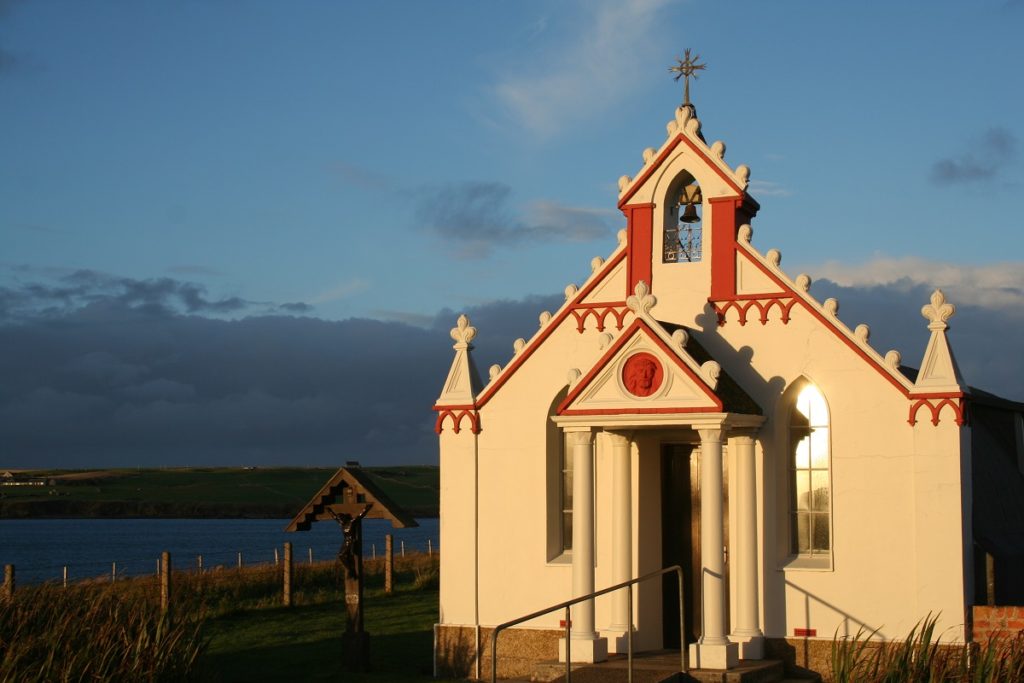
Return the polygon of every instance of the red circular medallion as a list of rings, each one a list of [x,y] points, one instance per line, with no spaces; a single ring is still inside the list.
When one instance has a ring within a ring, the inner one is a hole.
[[[638,397],[646,397],[655,393],[660,387],[663,381],[664,373],[661,363],[651,353],[639,352],[628,358],[622,366],[622,381],[627,391]]]

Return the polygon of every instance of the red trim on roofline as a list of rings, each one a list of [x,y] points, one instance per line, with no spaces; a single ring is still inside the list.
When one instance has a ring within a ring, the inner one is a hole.
[[[482,408],[532,354],[561,324],[572,312],[574,307],[594,290],[627,255],[628,248],[620,251],[618,255],[610,259],[604,265],[601,272],[576,294],[572,302],[562,308],[560,313],[545,327],[539,338],[517,355],[501,374],[498,379],[476,398],[476,408]]]
[[[707,407],[671,408],[637,408],[574,410],[566,410],[557,414],[564,416],[609,415],[652,414],[682,414],[705,413],[722,413],[721,406],[709,406]]]
[[[701,388],[719,411],[724,410],[724,405],[717,395],[707,387],[706,383],[684,362],[677,355],[650,327],[643,319],[636,318],[632,324],[624,331],[609,349],[591,368],[569,393],[556,410],[556,415],[571,414],[564,412],[579,396],[586,387],[607,365],[611,360],[632,337],[639,330],[645,332],[652,341],[692,380]],[[627,409],[626,412],[635,412]]]
[[[910,397],[911,392],[894,377],[882,368],[877,361],[868,355],[836,327],[834,323],[827,319],[762,263],[758,259],[754,258],[742,248],[738,248],[739,252],[788,294],[795,297],[803,307],[821,322],[849,347],[895,387],[906,397]],[[709,302],[714,306],[716,302],[709,298]]]
[[[669,143],[655,161],[637,178],[633,181],[629,189],[618,202],[619,209],[623,208],[644,183],[649,179],[682,140],[705,164],[714,169],[717,174],[738,194],[741,199],[746,195],[745,191],[737,185],[735,181],[730,177],[706,154],[700,149],[683,133],[678,133],[673,141]]]

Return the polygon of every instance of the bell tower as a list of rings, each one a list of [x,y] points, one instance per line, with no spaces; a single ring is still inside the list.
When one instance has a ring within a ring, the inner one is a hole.
[[[733,168],[724,162],[725,144],[720,140],[708,145],[702,134],[695,106],[690,100],[690,80],[707,67],[688,48],[677,64],[669,68],[677,81],[684,78],[684,99],[667,125],[667,137],[660,149],[649,148],[643,151],[644,166],[635,177],[621,176],[619,206],[627,220],[627,286],[631,293],[638,282],[645,281],[654,293],[671,291],[673,296],[663,296],[657,313],[660,318],[691,325],[708,300],[729,300],[737,296],[737,237],[740,226],[750,222],[759,209],[758,203],[746,193],[750,169],[742,164]]]

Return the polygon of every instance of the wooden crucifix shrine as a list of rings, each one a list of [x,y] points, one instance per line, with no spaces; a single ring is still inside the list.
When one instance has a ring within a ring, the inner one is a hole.
[[[343,569],[347,618],[346,629],[342,639],[345,667],[354,670],[366,670],[369,666],[369,633],[365,631],[363,617],[363,578],[362,519],[389,519],[395,529],[418,526],[415,520],[389,498],[358,465],[350,464],[337,471],[286,527],[286,531],[308,531],[314,521],[333,520],[339,525],[343,534],[343,542],[337,557]]]

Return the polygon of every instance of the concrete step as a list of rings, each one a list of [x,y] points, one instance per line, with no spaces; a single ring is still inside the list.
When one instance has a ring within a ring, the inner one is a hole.
[[[634,656],[633,669],[633,683],[667,683],[671,682],[702,683],[781,683],[784,679],[784,670],[782,662],[773,660],[741,661],[738,667],[727,671],[694,669],[685,674],[680,674],[679,652],[663,651],[652,653],[642,653]],[[611,655],[608,661],[597,664],[573,664],[571,679],[573,683],[625,683],[628,679],[628,663],[625,655]],[[550,661],[537,664],[530,680],[534,683],[565,683],[565,663]],[[799,683],[811,683],[805,679]]]

